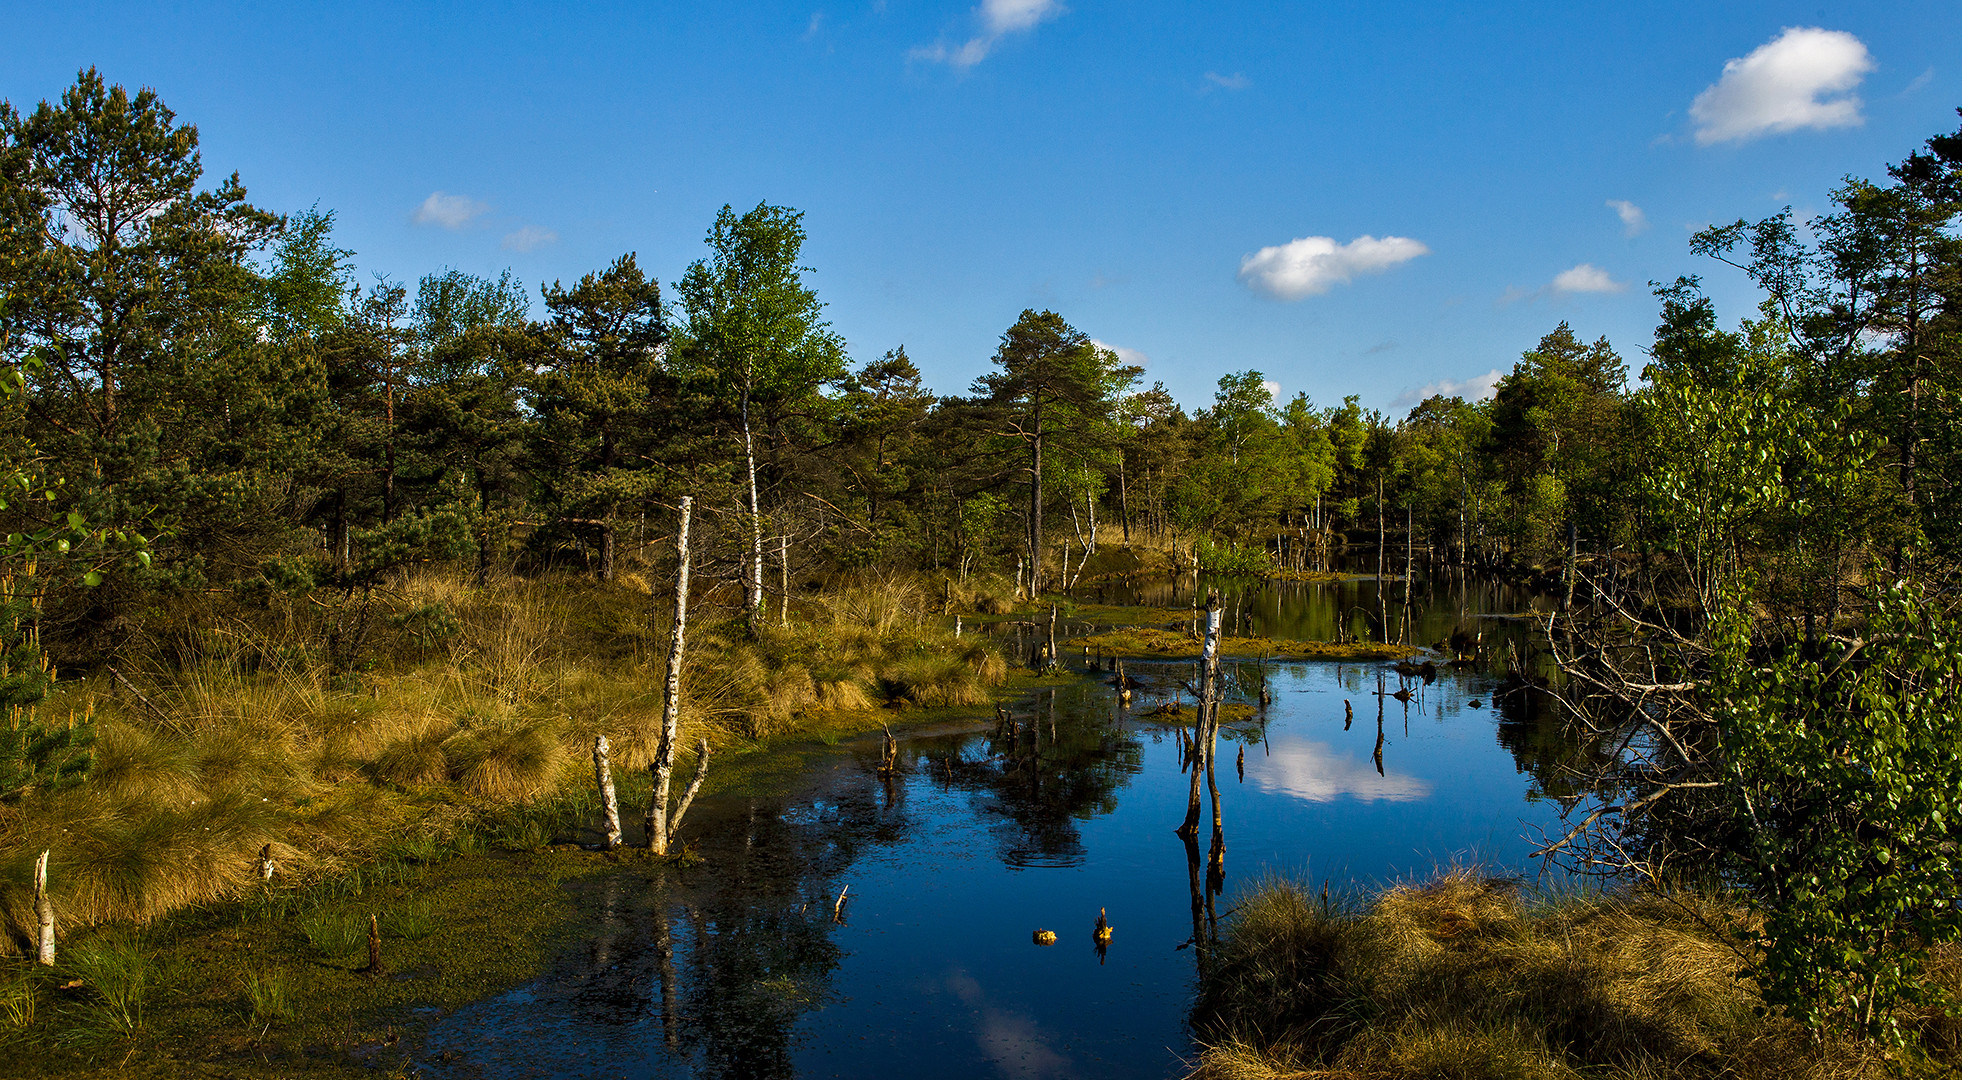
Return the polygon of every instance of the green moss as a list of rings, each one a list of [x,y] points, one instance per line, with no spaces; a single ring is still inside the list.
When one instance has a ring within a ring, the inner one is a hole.
[[[50,979],[37,988],[39,1022],[0,1039],[21,1053],[0,1054],[0,1076],[91,1075],[103,1071],[136,1078],[199,1075],[258,1077],[369,1075],[401,1065],[419,1016],[486,998],[530,979],[554,950],[583,931],[586,922],[561,885],[570,878],[604,872],[613,864],[605,857],[558,850],[534,853],[490,854],[424,867],[405,865],[361,883],[268,892],[250,901],[212,905],[162,920],[139,933],[114,929],[78,933],[64,950],[83,950],[91,937],[133,942],[152,972],[142,1027],[133,1037],[78,1041],[76,1027],[94,997],[87,986],[69,989]],[[379,977],[366,973],[365,931],[353,950],[316,944],[305,930],[323,916],[365,923],[369,914],[379,917],[385,971]],[[270,1008],[268,986],[277,986],[278,1009]]]

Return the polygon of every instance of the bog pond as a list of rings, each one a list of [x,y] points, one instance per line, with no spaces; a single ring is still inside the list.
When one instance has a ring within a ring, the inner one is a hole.
[[[1194,1050],[1186,1023],[1199,962],[1243,891],[1276,874],[1351,893],[1467,863],[1532,877],[1538,831],[1557,825],[1568,744],[1529,693],[1503,694],[1493,668],[1441,669],[1434,682],[1401,679],[1378,663],[1295,662],[1264,666],[1272,704],[1225,727],[1218,756],[1224,833],[1223,875],[1206,872],[1210,816],[1194,849],[1175,834],[1189,791],[1174,719],[1145,715],[1193,675],[1192,661],[1126,661],[1144,689],[1128,708],[1072,648],[1061,649],[1077,677],[1058,677],[1010,705],[1022,739],[1000,738],[992,713],[903,734],[898,775],[879,778],[877,740],[847,747],[789,796],[724,799],[701,807],[690,825],[702,862],[676,871],[637,865],[567,884],[596,927],[528,984],[435,1021],[417,1058],[430,1077],[758,1077],[907,1076],[1019,1078],[1179,1076]],[[1242,626],[1267,636],[1324,639],[1377,606],[1373,580],[1318,584],[1219,584]],[[1460,626],[1484,633],[1485,654],[1530,653],[1530,597],[1476,582],[1416,587],[1411,642],[1440,642]],[[1249,701],[1264,669],[1249,660],[1225,664],[1231,688]],[[1121,603],[1184,604],[1191,587],[1175,599],[1170,585],[1108,598]],[[1102,950],[1091,932],[1101,909],[1115,930]],[[1392,630],[1403,586],[1389,583]],[[1038,928],[1057,935],[1047,948],[1031,940]]]

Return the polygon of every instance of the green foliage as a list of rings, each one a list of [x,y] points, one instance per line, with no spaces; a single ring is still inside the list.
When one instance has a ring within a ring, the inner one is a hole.
[[[1827,660],[1806,659],[1793,649],[1754,657],[1745,620],[1735,610],[1717,627],[1711,698],[1721,737],[1734,815],[1749,826],[1746,840],[1735,854],[1737,874],[1765,913],[1756,975],[1767,1000],[1813,1026],[1851,1027],[1898,1042],[1906,1040],[1898,1020],[1901,1005],[1927,1003],[1932,991],[1922,977],[1926,948],[1962,936],[1962,910],[1957,907],[1958,843],[1962,821],[1962,627],[1913,584],[1894,584],[1879,599],[1864,641]]]
[[[1207,573],[1229,576],[1260,576],[1271,574],[1274,568],[1266,552],[1260,549],[1230,544],[1219,544],[1202,536],[1196,547],[1200,568]]]
[[[84,723],[57,727],[15,710],[11,724],[0,722],[0,801],[11,801],[32,793],[53,793],[77,786],[85,780],[94,763],[94,733],[91,725]]]

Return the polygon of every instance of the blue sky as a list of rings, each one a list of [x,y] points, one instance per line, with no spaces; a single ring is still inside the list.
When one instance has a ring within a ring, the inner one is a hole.
[[[1821,212],[1841,176],[1877,176],[1932,134],[1955,130],[1962,97],[1962,18],[1951,3],[1514,5],[1096,3],[1091,0],[833,0],[803,4],[327,5],[13,3],[0,42],[0,95],[21,107],[58,94],[87,64],[123,85],[152,87],[200,133],[209,172],[240,171],[254,202],[273,210],[332,209],[366,280],[378,271],[408,282],[446,265],[491,275],[509,266],[527,285],[576,277],[629,250],[666,284],[694,259],[717,208],[769,202],[805,210],[811,280],[858,361],[903,344],[938,392],[963,392],[1023,307],[1047,307],[1141,362],[1188,406],[1207,403],[1219,374],[1251,368],[1326,405],[1349,393],[1399,412],[1425,387],[1478,386],[1564,318],[1587,339],[1605,334],[1638,371],[1656,310],[1644,282],[1703,273],[1727,320],[1749,313],[1756,299],[1735,273],[1687,254],[1695,227],[1777,211]]]

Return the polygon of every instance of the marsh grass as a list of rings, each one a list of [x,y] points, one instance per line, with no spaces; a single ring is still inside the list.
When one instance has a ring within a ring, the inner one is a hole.
[[[438,914],[433,904],[426,900],[405,900],[391,907],[382,921],[384,931],[404,939],[418,941],[428,937],[438,929]]]
[[[1268,881],[1244,899],[1203,983],[1193,1018],[1205,1049],[1193,1076],[1213,1080],[1265,1078],[1532,1078],[1642,1080],[1652,1077],[1844,1078],[1892,1075],[1874,1048],[1828,1034],[1822,1039],[1764,1011],[1754,986],[1738,976],[1743,959],[1734,946],[1744,912],[1696,895],[1532,894],[1514,883],[1459,869],[1426,884],[1392,887],[1368,904],[1326,902],[1294,884]],[[1933,1029],[1950,1023],[1931,1014],[1922,1021]],[[1925,1063],[1943,1072],[1953,1061]]]
[[[331,960],[339,960],[354,954],[365,945],[367,938],[367,916],[349,909],[322,903],[312,906],[298,915],[296,925],[300,932],[322,955]]]
[[[32,971],[15,975],[0,984],[0,1025],[16,1031],[32,1028],[38,1015],[39,992]]]
[[[62,965],[73,977],[80,980],[85,994],[61,1032],[68,1041],[90,1042],[135,1036],[145,1027],[145,1007],[151,984],[152,971],[149,960],[136,940],[117,936],[91,938],[69,950]]]
[[[506,580],[481,588],[454,572],[436,569],[405,575],[376,594],[394,612],[375,624],[395,636],[376,645],[373,665],[355,674],[332,667],[302,605],[202,610],[118,666],[147,704],[108,676],[66,681],[42,708],[93,718],[98,737],[95,768],[82,787],[14,804],[0,839],[0,954],[18,954],[32,942],[31,868],[40,850],[52,850],[50,880],[65,927],[149,922],[191,906],[229,900],[263,904],[320,885],[356,892],[378,864],[425,866],[455,854],[589,840],[596,811],[587,763],[594,735],[610,736],[623,799],[639,799],[661,712],[660,613],[646,590],[576,579]],[[717,750],[709,790],[756,776],[745,751],[875,727],[895,709],[980,704],[1008,677],[1008,666],[981,637],[954,638],[945,594],[916,578],[867,574],[842,580],[801,603],[795,624],[751,629],[706,607],[684,677],[684,742],[705,734]],[[970,578],[969,600],[1001,591],[1000,581]],[[270,890],[259,874],[262,849],[276,865]]]
[[[241,983],[241,1011],[247,1020],[257,1023],[282,1023],[294,1019],[294,1011],[290,1002],[291,979],[282,969],[274,968],[246,973]]]

